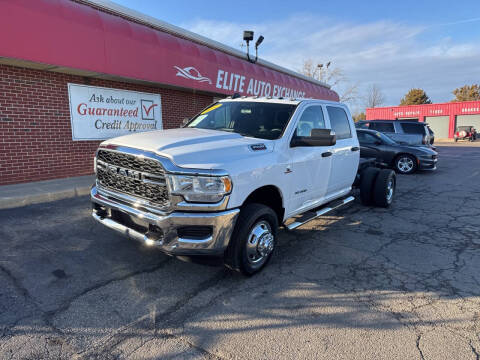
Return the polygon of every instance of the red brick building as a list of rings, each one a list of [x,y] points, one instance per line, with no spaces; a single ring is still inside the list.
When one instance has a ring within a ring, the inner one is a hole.
[[[366,120],[404,120],[404,119],[416,121],[427,122],[434,132],[437,139],[442,138],[453,138],[454,132],[458,126],[473,126],[480,131],[480,101],[470,101],[466,102],[455,102],[431,104],[403,106],[368,108],[366,111]]]
[[[310,97],[338,101],[338,95],[324,84],[271,63],[259,59],[255,64],[247,60],[244,53],[214,41],[104,0],[17,0],[0,2],[0,31],[3,35],[0,44],[0,185],[91,174],[93,170],[93,157],[100,140],[133,131],[131,125],[162,129],[178,127],[185,117],[191,117],[219,97],[233,94],[284,97]]]

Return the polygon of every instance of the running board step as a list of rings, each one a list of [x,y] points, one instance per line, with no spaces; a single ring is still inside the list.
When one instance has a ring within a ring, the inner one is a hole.
[[[334,201],[328,204],[324,207],[318,210],[314,211],[309,211],[303,214],[295,221],[287,225],[286,226],[288,230],[292,230],[297,228],[302,225],[315,219],[331,211],[351,202],[355,200],[353,196],[350,196],[346,198],[339,201]]]

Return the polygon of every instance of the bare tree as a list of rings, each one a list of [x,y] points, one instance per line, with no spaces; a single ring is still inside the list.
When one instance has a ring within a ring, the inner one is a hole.
[[[340,97],[340,101],[342,102],[355,103],[358,98],[358,86],[355,84],[346,84],[346,87],[342,88],[342,89],[339,95]]]
[[[333,88],[339,93],[340,101],[345,102],[355,102],[358,97],[358,85],[350,83],[340,68],[332,66],[331,62],[327,62],[326,64],[316,64],[312,59],[304,60],[303,65],[300,71],[303,75],[310,77],[327,84]]]
[[[374,108],[384,104],[385,100],[385,96],[384,95],[380,89],[376,84],[373,84],[369,86],[365,100],[365,104],[366,108]]]

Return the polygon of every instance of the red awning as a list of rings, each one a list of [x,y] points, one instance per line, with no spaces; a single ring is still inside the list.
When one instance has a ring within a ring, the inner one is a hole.
[[[256,64],[208,47],[93,8],[89,6],[66,0],[0,0],[0,30],[2,34],[0,46],[0,57],[18,59],[111,75],[131,79],[141,80],[186,88],[191,88],[215,93],[269,96],[280,97],[310,97],[338,101],[338,95],[333,91],[320,85]]]

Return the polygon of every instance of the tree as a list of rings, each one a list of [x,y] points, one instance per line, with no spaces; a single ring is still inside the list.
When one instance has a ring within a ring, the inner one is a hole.
[[[426,93],[423,89],[415,88],[411,88],[407,93],[401,100],[400,105],[413,105],[426,104],[430,104],[432,103],[430,99]]]
[[[300,72],[304,75],[325,83],[332,87],[339,93],[340,101],[345,102],[354,102],[358,97],[358,85],[350,83],[340,68],[331,66],[331,62],[324,64],[317,64],[311,59],[304,60],[304,61]]]
[[[455,99],[452,101],[460,101],[458,102],[467,101],[475,101],[480,100],[480,87],[477,83],[472,85],[465,85],[462,87],[456,89],[452,92],[455,96]]]
[[[365,104],[366,108],[373,108],[377,107],[381,105],[385,102],[385,98],[382,92],[379,87],[375,84],[373,84],[368,88],[367,93],[367,95],[365,99]]]
[[[363,112],[359,113],[357,113],[353,115],[353,118],[354,122],[363,121],[361,120],[366,120],[366,114]]]

